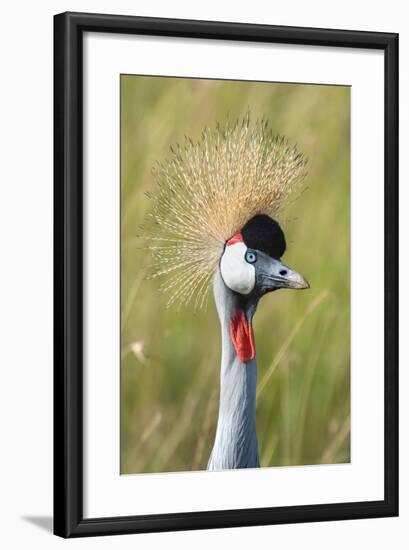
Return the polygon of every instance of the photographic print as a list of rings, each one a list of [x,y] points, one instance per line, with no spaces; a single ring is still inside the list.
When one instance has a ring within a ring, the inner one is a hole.
[[[276,26],[65,12],[54,17],[54,533],[63,537],[72,537],[397,516],[398,507],[398,35],[393,33]]]
[[[129,74],[120,76],[121,117],[121,474],[130,474],[346,463],[350,462],[350,86],[343,86],[142,76]]]

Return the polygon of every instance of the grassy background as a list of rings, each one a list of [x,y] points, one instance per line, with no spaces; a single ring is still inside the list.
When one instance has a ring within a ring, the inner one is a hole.
[[[350,88],[343,87],[121,76],[121,118],[122,292],[121,315],[122,328],[121,395],[121,473],[179,471],[205,468],[213,442],[217,417],[220,351],[219,325],[212,299],[207,311],[194,313],[191,309],[165,309],[167,296],[157,293],[159,281],[144,280],[150,259],[149,253],[138,248],[138,227],[150,205],[143,192],[153,189],[151,169],[155,161],[169,156],[169,146],[187,135],[197,141],[203,127],[244,116],[249,109],[253,120],[266,115],[274,132],[283,134],[309,157],[307,190],[288,210],[286,219],[281,219],[288,245],[284,261],[308,278],[312,289],[302,292],[281,290],[261,300],[254,322],[258,364],[257,426],[262,466],[293,465],[348,462],[350,457],[350,172]]]

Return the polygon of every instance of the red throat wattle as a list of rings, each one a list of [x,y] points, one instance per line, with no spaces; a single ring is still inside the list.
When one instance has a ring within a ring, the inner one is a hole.
[[[237,355],[242,362],[248,362],[255,358],[254,333],[251,324],[248,322],[244,312],[238,309],[234,313],[230,321],[230,335]]]

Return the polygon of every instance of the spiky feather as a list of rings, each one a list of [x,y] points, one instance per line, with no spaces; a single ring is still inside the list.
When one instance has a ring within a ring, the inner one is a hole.
[[[187,304],[195,296],[194,301],[196,308],[204,305],[208,284],[216,270],[226,241],[243,227],[247,221],[257,214],[265,214],[277,218],[290,194],[299,188],[305,176],[306,159],[294,146],[290,146],[285,138],[271,134],[266,120],[258,121],[252,126],[248,114],[241,123],[218,125],[214,130],[205,128],[200,139],[196,144],[186,137],[184,144],[171,148],[172,158],[162,163],[158,163],[154,171],[156,183],[155,191],[147,196],[153,201],[143,227],[148,247],[153,253],[154,261],[153,277],[167,276],[161,287],[162,291],[170,291],[169,305],[176,301]]]

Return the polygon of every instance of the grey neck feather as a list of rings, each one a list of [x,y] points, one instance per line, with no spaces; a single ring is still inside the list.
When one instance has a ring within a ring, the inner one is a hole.
[[[259,467],[259,460],[256,430],[256,359],[244,364],[237,356],[230,335],[230,321],[233,313],[239,302],[239,297],[226,287],[218,271],[214,280],[214,297],[221,325],[222,349],[220,380],[220,397],[218,421],[214,446],[208,464],[208,470],[214,470]],[[257,300],[251,300],[245,303],[244,309],[248,322],[251,323],[257,304]],[[239,304],[243,310],[243,301]]]

